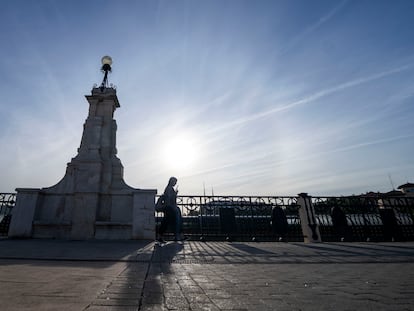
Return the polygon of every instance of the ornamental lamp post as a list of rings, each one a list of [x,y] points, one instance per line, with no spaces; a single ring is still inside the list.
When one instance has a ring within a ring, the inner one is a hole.
[[[102,83],[100,87],[100,90],[103,92],[106,87],[108,87],[108,72],[111,72],[112,59],[111,57],[106,55],[102,57],[101,62],[102,64],[101,71],[105,73],[104,76]]]

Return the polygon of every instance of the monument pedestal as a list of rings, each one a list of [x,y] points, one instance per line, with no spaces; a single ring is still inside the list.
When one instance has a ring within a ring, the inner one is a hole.
[[[155,239],[155,217],[154,206],[156,189],[147,190],[137,189],[128,186],[123,179],[123,167],[116,155],[116,122],[113,118],[114,112],[120,106],[116,94],[116,90],[112,88],[93,88],[92,95],[86,96],[89,103],[89,114],[85,123],[80,147],[77,156],[68,163],[65,176],[59,183],[52,187],[39,189],[16,189],[17,193],[16,205],[13,211],[8,237],[58,238],[83,240],[88,239]]]

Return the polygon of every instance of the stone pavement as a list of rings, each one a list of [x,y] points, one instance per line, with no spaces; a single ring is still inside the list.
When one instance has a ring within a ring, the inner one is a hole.
[[[123,310],[343,310],[414,310],[414,243],[331,243],[311,244],[297,243],[187,242],[181,243],[169,242],[161,246],[153,242],[137,241],[68,241],[46,240],[15,240],[1,239],[0,244],[0,310]]]

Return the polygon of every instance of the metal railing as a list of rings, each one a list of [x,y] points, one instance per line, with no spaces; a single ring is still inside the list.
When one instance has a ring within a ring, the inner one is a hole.
[[[264,241],[286,240],[291,241],[303,241],[303,238],[298,211],[297,197],[251,196],[177,196],[177,204],[181,211],[183,218],[183,233],[188,237],[192,239],[207,240],[223,240]],[[156,213],[156,221],[158,226],[162,218],[162,213]],[[282,213],[276,213],[282,211]]]
[[[16,199],[16,193],[0,193],[0,236],[7,236],[11,218],[11,212],[13,207],[14,207]]]
[[[390,197],[377,195],[379,196],[361,196],[339,197],[313,197],[312,200],[319,228],[323,241],[401,241],[414,240],[414,197]]]
[[[183,214],[183,233],[192,239],[218,240],[267,241],[303,241],[297,197],[243,196],[178,196],[177,204]],[[311,197],[319,230],[323,241],[403,241],[414,240],[414,197],[390,197],[378,195],[378,196],[319,197]],[[161,222],[162,214],[156,213],[157,226]],[[280,230],[283,225],[283,217],[287,218],[284,230]]]

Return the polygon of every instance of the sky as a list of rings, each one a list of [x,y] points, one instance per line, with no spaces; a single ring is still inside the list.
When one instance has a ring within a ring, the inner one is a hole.
[[[125,181],[134,188],[163,190],[170,176],[177,176],[180,195],[294,195],[304,192],[314,195],[348,195],[376,191],[385,192],[414,179],[414,1],[348,0],[257,0],[214,0],[116,1],[0,0],[0,86],[2,119],[0,125],[0,192],[14,192],[16,188],[39,188],[53,186],[64,176],[67,164],[77,153],[89,107],[84,95],[90,95],[93,85],[101,83],[103,76],[100,70],[102,56],[111,55],[113,63],[109,81],[115,85],[121,107],[115,111],[118,156],[123,164]]]

